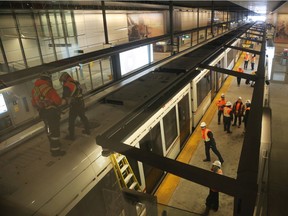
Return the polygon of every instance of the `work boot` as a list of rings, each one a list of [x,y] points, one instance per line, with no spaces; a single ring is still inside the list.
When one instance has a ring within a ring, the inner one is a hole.
[[[63,156],[67,153],[66,152],[62,150],[57,150],[59,151],[52,151],[51,154],[53,157],[62,156]]]
[[[203,162],[210,162],[210,160],[206,159],[204,159]]]

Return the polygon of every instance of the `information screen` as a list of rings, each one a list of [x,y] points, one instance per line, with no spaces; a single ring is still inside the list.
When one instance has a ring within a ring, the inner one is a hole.
[[[0,114],[4,113],[8,111],[4,98],[3,94],[0,94]]]

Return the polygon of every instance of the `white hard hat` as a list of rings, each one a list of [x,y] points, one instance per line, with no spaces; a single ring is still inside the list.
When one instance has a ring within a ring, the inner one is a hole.
[[[222,92],[221,97],[224,98],[225,96],[224,92],[223,94]]]
[[[237,98],[240,100],[242,100],[242,97],[240,96]]]
[[[212,165],[216,166],[220,168],[221,168],[221,162],[217,160],[215,160]]]
[[[249,100],[245,100],[247,101],[245,102],[250,104],[252,102]]]
[[[206,123],[204,122],[203,121],[200,125],[200,127],[206,127]]]
[[[229,100],[226,104],[226,106],[231,106],[232,104]]]

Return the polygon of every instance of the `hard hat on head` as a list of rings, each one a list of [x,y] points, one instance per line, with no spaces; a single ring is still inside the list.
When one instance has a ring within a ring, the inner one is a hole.
[[[220,168],[221,168],[221,162],[217,160],[215,160],[212,165],[216,166]]]
[[[69,79],[67,78],[71,78],[72,77],[68,74],[70,73],[64,72],[63,72],[60,77],[59,80],[61,82],[67,81]]]
[[[40,74],[40,79],[49,80],[53,79],[52,78],[52,75],[51,74],[47,72],[44,72]]]
[[[224,98],[225,96],[225,94],[223,92],[221,95],[221,98]]]
[[[201,129],[202,128],[206,127],[206,123],[204,122],[203,121],[200,125]]]
[[[250,100],[246,100],[246,104],[250,104],[252,102]]]
[[[239,96],[238,99],[241,100],[242,100],[242,97]]]
[[[226,104],[226,106],[231,106],[232,104],[229,100]]]

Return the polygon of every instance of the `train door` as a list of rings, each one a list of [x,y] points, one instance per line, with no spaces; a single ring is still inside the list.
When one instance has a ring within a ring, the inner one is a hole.
[[[189,136],[190,132],[190,122],[189,103],[189,97],[187,93],[180,101],[179,100],[178,107],[179,124],[180,130],[180,148],[182,149],[183,146],[185,142]]]
[[[217,77],[217,73],[218,72],[211,70],[211,102],[216,95],[218,90],[217,87],[217,81],[216,83]]]
[[[160,123],[158,123],[140,140],[139,144],[141,149],[152,152],[159,155],[163,156],[163,152],[162,141],[161,136]],[[146,187],[146,192],[148,193],[152,193],[154,189],[160,181],[163,175],[164,175],[164,171],[161,170],[153,167],[147,164],[143,164],[143,168]]]

